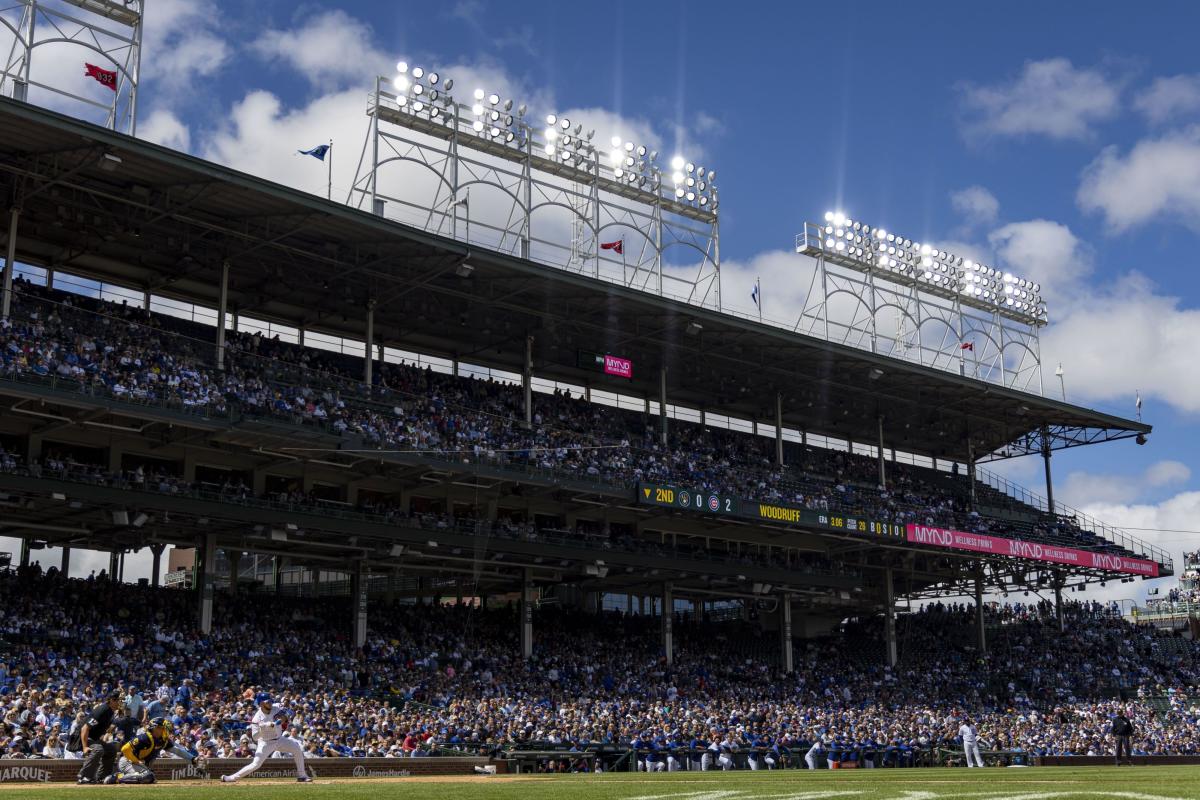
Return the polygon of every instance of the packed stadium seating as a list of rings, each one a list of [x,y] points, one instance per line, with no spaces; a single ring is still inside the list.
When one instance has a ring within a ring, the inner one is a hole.
[[[988,607],[986,618],[991,645],[983,657],[974,648],[972,607],[935,605],[900,617],[900,664],[889,670],[878,655],[879,619],[852,620],[828,638],[799,642],[795,673],[782,675],[758,619],[721,623],[678,615],[676,660],[670,667],[661,656],[658,618],[549,606],[537,610],[534,658],[519,658],[516,608],[407,602],[376,606],[365,648],[355,650],[344,630],[348,600],[219,595],[212,633],[195,629],[192,592],[109,583],[105,576],[68,580],[35,566],[1,573],[0,668],[0,756],[29,757],[56,752],[68,732],[103,689],[119,685],[151,702],[160,697],[188,745],[208,755],[248,755],[245,727],[255,691],[266,690],[295,712],[293,727],[310,756],[384,755],[407,756],[528,750],[639,752],[636,759],[654,769],[674,752],[677,766],[698,768],[703,753],[732,755],[731,766],[800,765],[815,741],[823,742],[819,760],[871,762],[880,767],[943,762],[955,749],[958,726],[965,717],[978,724],[987,750],[1004,751],[1009,759],[1041,754],[1110,754],[1109,719],[1122,707],[1136,724],[1135,754],[1200,753],[1193,696],[1200,673],[1200,645],[1128,623],[1100,604],[1069,604],[1063,633],[1046,602]],[[575,769],[597,763],[566,760]]]
[[[879,486],[875,459],[788,443],[785,468],[773,464],[771,439],[673,420],[668,447],[658,441],[657,418],[595,404],[562,393],[536,394],[533,426],[522,425],[521,391],[505,383],[444,375],[400,364],[381,365],[371,388],[354,379],[361,361],[247,334],[229,333],[224,370],[216,370],[212,330],[197,323],[19,282],[12,318],[0,322],[0,380],[40,383],[121,402],[161,405],[207,415],[257,415],[329,431],[362,446],[427,454],[431,458],[494,464],[569,479],[617,486],[661,482],[899,523],[922,523],[1127,555],[1132,552],[1078,526],[1070,517],[1050,517],[978,482],[976,488],[990,517],[969,509],[967,477],[895,463],[889,465],[888,486]],[[94,465],[74,463],[59,473],[112,481]],[[177,475],[159,474],[155,485],[173,492],[192,490]],[[41,469],[10,446],[11,468]],[[248,493],[235,485],[225,495]]]

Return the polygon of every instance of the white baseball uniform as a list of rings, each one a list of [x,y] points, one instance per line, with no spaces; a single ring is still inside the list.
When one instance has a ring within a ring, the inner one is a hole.
[[[978,741],[978,735],[976,727],[969,723],[965,723],[960,726],[959,733],[962,739],[968,768],[984,766],[981,756]]]
[[[228,781],[235,781],[252,773],[261,767],[270,756],[278,751],[292,755],[298,777],[306,775],[303,747],[300,742],[284,733],[283,719],[290,715],[284,708],[274,707],[269,711],[263,711],[260,706],[252,719],[251,727],[258,744],[253,760],[240,770],[228,777]]]

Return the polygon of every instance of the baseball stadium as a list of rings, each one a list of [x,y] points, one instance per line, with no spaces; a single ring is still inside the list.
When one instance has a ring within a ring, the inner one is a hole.
[[[1043,362],[1042,338],[1056,312],[1038,273],[955,247],[951,227],[915,239],[797,187],[806,214],[779,235],[806,291],[778,320],[763,312],[766,284],[735,300],[721,271],[721,217],[740,213],[714,166],[576,111],[541,107],[435,63],[406,60],[357,82],[362,139],[339,145],[339,158],[357,162],[351,184],[335,183],[333,142],[295,151],[295,169],[321,173],[320,187],[291,185],[138,136],[138,102],[152,103],[153,0],[14,0],[0,15],[13,46],[0,83],[0,232],[5,232],[0,345],[0,538],[13,544],[0,563],[0,800],[136,791],[186,797],[594,798],[598,800],[1198,798],[1200,623],[1189,602],[1200,553],[1183,557],[1055,499],[1054,459],[1153,444],[1139,395],[1133,417],[1068,401],[1062,366]],[[1178,571],[1183,579],[1170,601],[1119,601]],[[84,74],[65,89],[38,69],[65,57]],[[1038,462],[1034,491],[1005,477],[1013,459]]]

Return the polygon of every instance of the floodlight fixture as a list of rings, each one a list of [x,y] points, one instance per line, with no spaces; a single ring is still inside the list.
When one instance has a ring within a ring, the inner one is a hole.
[[[476,88],[474,91],[473,96],[476,101],[482,101],[485,96],[484,90],[480,88]]]
[[[824,214],[825,225],[813,227],[811,242],[807,234],[797,248],[799,252],[819,250],[838,259],[840,263],[865,271],[882,270],[899,276],[912,277],[920,288],[949,297],[959,297],[963,303],[979,309],[1000,313],[1037,324],[1045,323],[1046,308],[1040,294],[1040,285],[1032,281],[959,256],[930,244],[910,240],[851,218],[841,211],[829,211]]]
[[[672,170],[677,171],[682,171],[686,163],[684,157],[677,155],[672,158],[671,165]]]
[[[408,72],[408,66],[407,62],[402,60],[402,61],[397,62],[396,67],[397,72],[402,74]]]
[[[419,66],[412,69],[411,73],[414,79],[421,79],[424,75],[424,70]]]

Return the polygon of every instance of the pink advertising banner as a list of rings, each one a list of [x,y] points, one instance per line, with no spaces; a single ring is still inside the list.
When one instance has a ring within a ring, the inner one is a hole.
[[[1078,549],[919,525],[906,525],[907,539],[910,543],[1027,559],[1150,577],[1158,577],[1159,565],[1153,561]]]
[[[633,368],[631,360],[626,359],[610,355],[604,355],[604,371],[606,374],[628,379],[632,379],[632,372]]]

